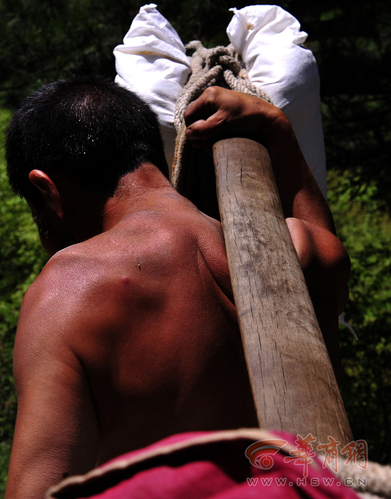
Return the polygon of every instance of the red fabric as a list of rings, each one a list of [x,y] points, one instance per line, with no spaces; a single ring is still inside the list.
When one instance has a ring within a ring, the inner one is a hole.
[[[246,449],[258,438],[252,439],[248,436],[227,439],[224,432],[212,434],[187,434],[171,437],[149,447],[120,457],[103,466],[100,471],[95,470],[80,482],[71,478],[64,482],[63,486],[49,497],[61,499],[80,499],[89,497],[95,499],[226,499],[248,499],[264,497],[279,499],[309,498],[314,499],[357,499],[358,497],[352,490],[345,487],[331,471],[322,468],[321,462],[316,459],[308,468],[308,476],[303,478],[303,466],[285,459],[294,445],[294,435],[274,434],[275,438],[281,438],[293,444],[273,455],[273,463],[269,470],[260,469],[251,464],[245,455]],[[206,442],[201,440],[210,435],[217,435],[218,440]],[[169,449],[170,444],[188,443],[180,448]],[[160,449],[165,449],[165,454],[159,455]]]

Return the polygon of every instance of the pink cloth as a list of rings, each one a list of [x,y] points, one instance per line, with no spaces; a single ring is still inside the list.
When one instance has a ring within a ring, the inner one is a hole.
[[[295,437],[289,434],[268,432],[256,429],[203,433],[190,433],[171,437],[145,448],[119,457],[82,477],[70,477],[49,492],[48,498],[67,499],[85,498],[102,499],[196,499],[204,498],[213,499],[248,499],[264,497],[279,499],[307,498],[316,499],[358,499],[356,493],[342,484],[336,475],[328,469],[323,469],[321,461],[315,456],[305,472],[303,465],[291,458],[285,459],[295,447]],[[258,441],[275,444],[270,446],[266,460],[260,461],[264,453],[256,450],[255,454],[250,451],[258,448]],[[261,462],[261,466],[270,469],[262,469],[256,465]]]

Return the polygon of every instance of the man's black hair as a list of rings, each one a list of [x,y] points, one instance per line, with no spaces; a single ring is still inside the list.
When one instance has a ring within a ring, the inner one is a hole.
[[[133,93],[111,81],[99,76],[82,76],[50,83],[31,94],[12,118],[7,134],[6,145],[7,170],[10,183],[15,192],[37,205],[41,202],[38,191],[31,183],[28,177],[31,170],[38,169],[48,174],[55,172],[68,178],[90,191],[99,192],[111,196],[117,187],[119,179],[126,173],[134,170],[143,162],[151,162],[165,173],[167,168],[162,141],[156,116],[146,103]]]

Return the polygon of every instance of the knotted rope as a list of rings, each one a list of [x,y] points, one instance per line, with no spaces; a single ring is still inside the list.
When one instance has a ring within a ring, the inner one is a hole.
[[[178,188],[183,172],[182,165],[186,140],[185,133],[184,113],[191,102],[200,96],[205,89],[211,86],[218,85],[225,86],[232,90],[256,96],[270,103],[273,103],[267,93],[262,90],[251,83],[243,63],[234,49],[232,45],[226,47],[220,46],[210,49],[206,49],[199,41],[192,41],[185,48],[195,51],[190,59],[191,69],[191,75],[178,100],[176,106],[174,118],[174,124],[177,134],[173,167],[172,182],[174,187]]]

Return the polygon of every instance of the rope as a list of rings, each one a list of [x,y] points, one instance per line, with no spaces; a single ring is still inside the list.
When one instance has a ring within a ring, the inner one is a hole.
[[[182,177],[184,173],[182,167],[186,142],[185,133],[184,113],[191,102],[199,97],[205,89],[211,86],[218,85],[225,86],[232,90],[256,96],[270,103],[273,103],[267,93],[262,90],[251,83],[243,63],[234,49],[232,45],[226,47],[220,46],[210,49],[206,49],[199,41],[192,41],[185,48],[195,51],[190,59],[191,69],[191,76],[180,95],[177,102],[174,117],[174,124],[177,134],[174,161],[172,168],[172,184],[178,189],[182,181]]]
[[[340,466],[339,468],[338,477],[347,485],[355,490],[362,499],[391,499],[391,466],[387,465],[383,465],[373,462],[368,462],[366,471],[358,466]]]

